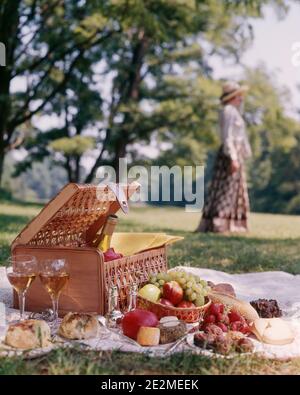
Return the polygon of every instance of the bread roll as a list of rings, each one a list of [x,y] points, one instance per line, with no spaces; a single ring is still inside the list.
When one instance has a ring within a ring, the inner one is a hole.
[[[218,283],[220,284],[216,284],[211,287],[213,292],[221,293],[229,295],[233,297],[237,297],[236,296],[234,289],[231,284],[225,283]]]
[[[46,322],[41,320],[29,319],[10,325],[7,331],[5,339],[5,343],[10,346],[15,348],[22,349],[28,349],[41,348],[46,347],[50,345],[51,334],[49,326]]]
[[[291,328],[287,322],[279,318],[272,318],[268,319],[260,318],[255,320],[251,327],[252,332],[254,333],[259,340],[265,343],[275,345],[283,345],[287,344],[292,343],[295,337],[292,332]]]
[[[97,319],[94,315],[87,313],[75,313],[69,312],[63,319],[59,328],[58,333],[62,337],[73,340],[78,339],[88,339],[96,337],[98,335],[99,327],[100,327]]]
[[[252,322],[253,322],[260,317],[259,316],[255,309],[248,302],[242,301],[236,298],[229,295],[217,292],[211,291],[208,296],[212,301],[213,302],[221,303],[228,306],[234,310],[240,313],[247,321]]]

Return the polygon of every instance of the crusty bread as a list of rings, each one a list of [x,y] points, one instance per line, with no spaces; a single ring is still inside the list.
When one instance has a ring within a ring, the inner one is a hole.
[[[283,345],[287,344],[292,343],[295,337],[288,323],[280,318],[269,318],[271,319],[264,318],[260,318],[255,320],[251,326],[252,331],[259,340],[265,343],[275,345]]]
[[[68,339],[88,339],[92,338],[97,337],[99,329],[99,324],[97,319],[94,315],[87,313],[75,313],[69,312],[63,319],[59,328],[58,333],[61,336]]]
[[[44,320],[39,320],[29,319],[31,320],[26,320],[10,325],[7,331],[5,339],[5,343],[10,346],[15,348],[22,349],[28,349],[41,348],[49,346],[50,344],[51,333],[48,325]]]
[[[254,308],[252,307],[250,303],[240,300],[234,297],[223,293],[212,291],[208,295],[212,302],[222,303],[226,305],[240,313],[247,321],[252,322],[259,318],[258,314]]]
[[[216,284],[211,287],[213,292],[221,293],[229,295],[233,297],[236,297],[235,291],[232,285],[227,283],[219,283],[217,284]]]

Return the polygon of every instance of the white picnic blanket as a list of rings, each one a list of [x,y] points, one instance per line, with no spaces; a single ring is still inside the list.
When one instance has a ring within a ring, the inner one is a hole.
[[[282,346],[275,346],[263,344],[254,340],[255,346],[255,351],[261,354],[266,358],[285,359],[300,357],[300,275],[293,275],[283,272],[264,272],[241,274],[229,274],[224,272],[207,269],[194,268],[190,267],[177,267],[198,275],[205,280],[209,280],[215,283],[226,282],[232,284],[237,294],[238,298],[249,301],[254,299],[263,298],[271,298],[277,300],[285,315],[285,319],[289,320],[296,336],[294,342],[288,345]],[[108,333],[103,327],[103,333],[100,334],[99,338],[86,341],[80,341],[80,344],[96,350],[109,350],[116,349],[129,352],[140,352],[147,353],[152,356],[164,356],[166,346],[162,346],[147,348],[134,345],[126,341],[117,334]],[[12,304],[12,291],[5,274],[4,268],[0,268],[0,339],[4,337],[5,332],[9,322],[17,317],[17,312],[11,308]],[[176,348],[176,352],[188,350],[194,353],[202,352],[196,348],[192,348],[185,343]],[[46,350],[39,350],[30,354],[32,356],[42,354]]]

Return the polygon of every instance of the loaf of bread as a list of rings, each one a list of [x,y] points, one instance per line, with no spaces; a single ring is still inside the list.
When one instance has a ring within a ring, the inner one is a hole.
[[[159,328],[151,327],[140,327],[140,328],[137,335],[137,342],[142,346],[156,346],[159,344],[160,338],[160,330]]]
[[[212,291],[229,295],[235,297],[236,297],[235,291],[231,284],[225,283],[219,283],[217,284],[213,284],[211,288],[212,290]]]
[[[252,307],[250,303],[240,300],[232,296],[225,294],[213,291],[211,291],[208,296],[214,303],[221,303],[240,313],[247,321],[252,322],[253,322],[259,318],[259,316],[256,310]]]
[[[287,344],[292,343],[295,337],[288,323],[280,318],[269,318],[271,319],[264,318],[260,318],[255,320],[251,326],[251,330],[260,341],[268,344],[277,345],[283,345]]]
[[[8,328],[5,339],[5,343],[10,346],[19,349],[30,349],[41,348],[46,347],[50,345],[51,334],[50,329],[47,323],[42,320],[29,319],[13,324],[11,324]]]
[[[58,333],[62,337],[73,340],[80,339],[88,339],[96,337],[98,333],[100,327],[97,319],[94,315],[87,313],[75,313],[69,312],[63,319],[59,328]]]

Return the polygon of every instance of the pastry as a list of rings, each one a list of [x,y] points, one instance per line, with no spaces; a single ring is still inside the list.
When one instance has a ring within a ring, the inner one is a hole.
[[[88,339],[96,337],[98,333],[100,327],[97,319],[94,315],[87,313],[75,313],[69,312],[63,319],[59,328],[58,333],[61,336],[68,339]]]
[[[11,324],[8,329],[6,334],[5,341],[6,344],[12,347],[20,349],[30,349],[46,347],[50,345],[50,341],[51,335],[50,329],[47,323],[42,320],[29,319],[13,324]]]
[[[231,284],[225,283],[218,283],[220,284],[216,284],[211,287],[213,291],[229,295],[235,297],[236,297],[236,295],[234,289]]]
[[[252,341],[243,335],[233,332],[229,331],[228,333],[197,332],[194,336],[194,344],[198,347],[205,349],[212,350],[212,351],[223,355],[227,355],[232,352],[244,353],[245,352],[251,352],[255,349]]]

